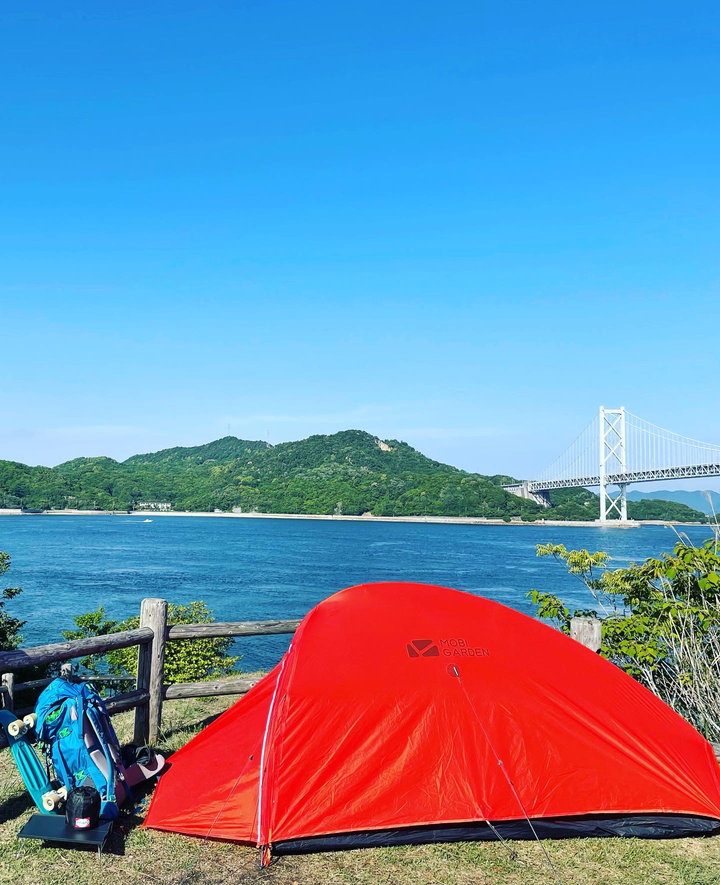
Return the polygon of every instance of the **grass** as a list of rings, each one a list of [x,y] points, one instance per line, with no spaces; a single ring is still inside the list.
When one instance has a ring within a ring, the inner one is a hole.
[[[464,843],[361,850],[281,858],[266,870],[258,870],[256,852],[252,848],[139,829],[147,804],[147,797],[137,808],[123,811],[107,849],[100,858],[94,851],[49,847],[33,840],[18,840],[15,836],[34,809],[7,750],[0,751],[0,884],[49,885],[67,881],[77,885],[103,885],[108,882],[141,885],[152,883],[212,885],[227,883],[250,885],[439,885],[550,885],[554,882],[601,885],[720,885],[720,837],[671,840],[600,839],[545,841],[558,875],[555,880],[539,845],[535,843]],[[209,720],[233,702],[228,697],[171,702],[165,705],[161,746],[168,751],[178,749]],[[114,717],[121,741],[131,739],[132,713]]]

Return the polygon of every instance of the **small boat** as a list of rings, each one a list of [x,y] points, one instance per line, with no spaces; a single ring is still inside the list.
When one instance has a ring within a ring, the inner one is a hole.
[[[145,519],[144,518],[143,523],[152,523],[153,520],[151,519]]]

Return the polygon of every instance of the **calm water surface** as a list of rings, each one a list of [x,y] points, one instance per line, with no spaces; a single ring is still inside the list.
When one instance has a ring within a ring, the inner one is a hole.
[[[558,592],[571,606],[584,607],[591,601],[583,585],[552,560],[535,558],[535,545],[548,542],[609,552],[618,567],[669,550],[677,539],[673,530],[658,525],[627,529],[590,527],[488,526],[295,520],[282,519],[156,518],[150,523],[127,516],[0,516],[0,549],[10,553],[14,564],[3,585],[22,586],[24,593],[9,604],[12,613],[28,621],[24,629],[25,645],[60,640],[60,630],[73,628],[73,615],[104,607],[108,616],[120,619],[136,614],[143,596],[160,596],[178,604],[203,599],[219,621],[301,617],[327,595],[356,583],[386,580],[409,580],[446,585],[491,598],[531,614],[532,608],[525,596],[531,588]],[[277,661],[290,639],[284,636],[243,638],[236,643],[245,669],[269,668]],[[685,530],[692,541],[698,544],[712,533],[707,527],[692,527]]]

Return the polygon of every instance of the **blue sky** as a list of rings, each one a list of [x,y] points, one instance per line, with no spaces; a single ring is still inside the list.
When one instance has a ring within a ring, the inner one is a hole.
[[[550,463],[594,416],[599,405],[619,406],[688,436],[720,443],[717,328],[720,317],[720,13],[714,4],[439,3],[221,2],[5,2],[0,20],[2,100],[0,254],[0,315],[4,355],[0,458],[50,465],[81,454],[119,457],[176,444],[196,444],[227,434],[276,442],[353,427],[406,441],[435,458],[475,471],[532,477]]]

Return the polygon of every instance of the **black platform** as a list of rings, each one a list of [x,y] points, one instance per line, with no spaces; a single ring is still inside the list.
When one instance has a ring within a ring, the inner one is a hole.
[[[18,834],[18,838],[29,838],[66,843],[77,847],[84,846],[97,847],[100,852],[112,828],[113,821],[101,821],[97,827],[85,830],[71,828],[66,822],[65,816],[60,814],[48,814],[34,813]]]

